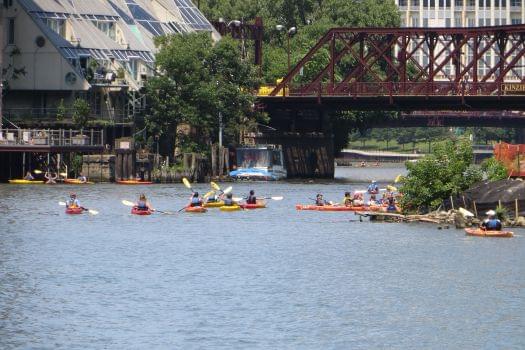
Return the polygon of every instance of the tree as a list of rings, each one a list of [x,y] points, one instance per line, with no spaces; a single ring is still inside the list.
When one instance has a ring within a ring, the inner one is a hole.
[[[56,120],[58,121],[62,121],[64,118],[66,114],[66,108],[64,104],[64,99],[60,99],[60,101],[58,105],[57,104]]]
[[[456,195],[470,187],[473,183],[481,181],[482,177],[481,172],[472,166],[473,156],[472,143],[466,139],[462,139],[457,142],[450,140],[443,141],[435,145],[432,153],[419,160],[415,163],[407,162],[408,175],[403,179],[403,184],[400,190],[404,195],[401,201],[401,205],[405,211],[434,209],[438,207],[444,199],[448,198],[452,195]]]
[[[81,129],[86,127],[88,120],[90,112],[90,107],[87,101],[78,97],[74,102],[72,107],[73,109],[72,121],[77,127]]]
[[[149,80],[146,86],[146,94],[151,107],[146,119],[150,131],[162,137],[171,139],[170,148],[174,149],[178,125],[187,124],[196,132],[184,134],[185,143],[181,145],[192,151],[202,151],[208,143],[216,141],[219,127],[219,112],[222,114],[226,141],[232,143],[236,141],[241,128],[260,117],[253,109],[255,98],[253,93],[258,85],[255,69],[250,62],[242,60],[238,44],[230,38],[224,38],[215,45],[207,32],[195,34],[163,36],[156,39],[156,45],[160,48],[156,58],[156,65],[161,74]]]

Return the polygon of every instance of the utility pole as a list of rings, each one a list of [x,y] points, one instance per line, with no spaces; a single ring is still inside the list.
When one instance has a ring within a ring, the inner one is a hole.
[[[222,137],[223,131],[222,114],[223,113],[219,112],[219,147],[222,148]]]

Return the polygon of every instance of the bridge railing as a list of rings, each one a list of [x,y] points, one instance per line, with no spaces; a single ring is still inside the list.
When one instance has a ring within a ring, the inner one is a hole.
[[[318,84],[316,88],[305,89],[301,87],[291,87],[287,89],[289,96],[323,95],[330,96],[374,96],[378,95],[389,96],[448,96],[468,95],[471,96],[483,96],[505,94],[503,87],[499,87],[497,82],[480,82],[476,83],[454,82],[443,82],[438,81],[434,82],[368,82],[339,83],[336,88],[334,85],[327,83]]]
[[[0,129],[0,146],[14,146],[18,145],[31,146],[104,146],[104,135],[102,130],[96,130],[92,129],[86,130],[58,129]]]

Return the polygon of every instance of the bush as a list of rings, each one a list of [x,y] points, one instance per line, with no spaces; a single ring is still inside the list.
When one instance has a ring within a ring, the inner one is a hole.
[[[72,118],[73,122],[77,127],[81,129],[85,127],[87,124],[90,112],[90,107],[88,103],[84,100],[80,98],[78,98],[74,101],[73,106],[73,113]]]
[[[506,168],[503,163],[502,163],[493,157],[483,161],[481,165],[481,169],[485,174],[487,179],[491,181],[496,181],[505,179],[509,176]]]

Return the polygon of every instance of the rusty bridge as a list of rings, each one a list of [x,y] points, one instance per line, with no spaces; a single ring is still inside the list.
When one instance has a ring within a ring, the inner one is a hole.
[[[511,25],[507,26],[466,28],[335,28],[328,31],[267,96],[259,96],[259,100],[267,110],[297,108],[310,108],[326,110],[468,110],[472,111],[493,110],[525,110],[525,25]]]

